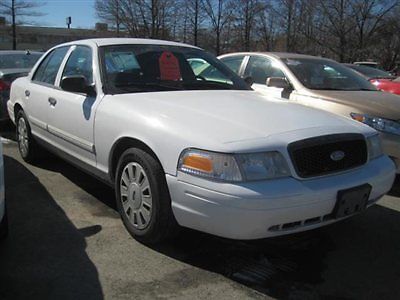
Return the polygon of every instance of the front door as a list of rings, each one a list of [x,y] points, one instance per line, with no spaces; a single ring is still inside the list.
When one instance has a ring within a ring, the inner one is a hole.
[[[95,109],[97,97],[83,94],[65,91],[60,88],[61,79],[67,76],[84,76],[89,84],[94,84],[93,63],[93,51],[89,46],[74,46],[61,72],[58,84],[59,88],[53,97],[48,127],[49,132],[53,135],[57,145],[61,150],[85,163],[94,167],[96,163],[94,141],[94,125]]]
[[[274,65],[273,61],[266,57],[260,56],[250,56],[249,60],[245,69],[243,77],[251,76],[254,82],[252,86],[253,89],[263,95],[276,98],[281,98],[283,90],[282,88],[272,87],[267,86],[266,83],[267,79],[271,77],[280,77],[284,78],[286,77],[282,70],[278,67]]]
[[[49,142],[50,137],[47,130],[48,120],[49,122],[50,105],[49,100],[56,91],[55,82],[60,67],[68,51],[69,47],[61,47],[52,51],[44,58],[36,69],[29,83],[26,87],[24,92],[25,94],[25,100],[26,106],[25,111],[29,120],[33,134]]]

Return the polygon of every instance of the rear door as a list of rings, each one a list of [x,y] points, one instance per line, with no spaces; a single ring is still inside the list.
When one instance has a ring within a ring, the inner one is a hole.
[[[26,111],[33,134],[34,134],[48,141],[50,137],[47,130],[47,127],[49,119],[49,114],[51,110],[51,99],[57,90],[55,83],[59,68],[63,61],[70,47],[61,47],[53,50],[43,59],[33,75],[31,80],[24,92],[25,95]]]
[[[60,74],[56,84],[58,88],[53,95],[53,103],[48,122],[48,130],[53,135],[53,139],[56,143],[56,146],[68,154],[94,167],[96,163],[94,141],[94,127],[95,107],[98,105],[97,96],[89,96],[84,94],[65,91],[61,89],[60,84],[63,77],[80,75],[85,77],[88,84],[95,85],[93,50],[91,47],[82,45],[72,46],[70,54],[61,68]]]

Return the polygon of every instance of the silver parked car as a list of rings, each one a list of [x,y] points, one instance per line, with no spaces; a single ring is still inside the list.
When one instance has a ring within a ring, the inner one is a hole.
[[[251,77],[254,82],[252,88],[261,94],[269,97],[284,98],[291,102],[321,109],[350,118],[370,126],[379,131],[382,140],[385,153],[391,157],[396,164],[398,174],[400,170],[400,96],[380,91],[372,84],[362,76],[333,60],[313,56],[290,53],[279,53],[248,52],[244,53],[233,53],[220,56],[220,60],[242,77]]]

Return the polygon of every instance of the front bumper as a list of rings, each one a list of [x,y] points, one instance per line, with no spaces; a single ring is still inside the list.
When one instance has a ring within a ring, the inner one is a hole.
[[[383,149],[385,154],[389,156],[394,162],[396,166],[396,173],[400,173],[400,136],[388,133],[386,133],[380,132],[380,135],[382,142]]]
[[[180,225],[223,237],[235,239],[258,239],[302,231],[333,223],[337,219],[328,219],[335,205],[338,191],[369,183],[372,187],[369,202],[370,206],[391,189],[395,175],[393,163],[387,156],[382,156],[357,169],[344,173],[307,180],[299,180],[291,178],[236,184],[214,182],[195,177],[179,172],[177,177],[168,175],[166,177],[172,200],[172,208],[177,221]]]

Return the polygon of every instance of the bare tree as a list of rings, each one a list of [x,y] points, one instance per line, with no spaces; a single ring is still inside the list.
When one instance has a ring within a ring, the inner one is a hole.
[[[397,6],[400,4],[398,0],[383,0],[378,1],[374,0],[353,0],[351,4],[353,11],[354,21],[356,25],[356,28],[358,40],[358,59],[362,58],[367,55],[368,55],[368,45],[371,39],[379,28],[384,25],[384,17],[390,12]]]
[[[257,17],[262,14],[263,10],[265,9],[265,5],[262,1],[256,0],[239,0],[235,2],[235,17],[237,22],[236,26],[238,30],[236,30],[240,35],[241,44],[241,48],[246,51],[250,51],[251,47],[253,31],[254,31]]]
[[[214,32],[215,36],[215,51],[218,56],[221,52],[221,35],[224,29],[228,22],[232,20],[233,12],[233,6],[231,1],[227,0],[202,0],[202,4],[206,13],[209,18],[211,23],[211,27]]]
[[[2,14],[10,17],[11,19],[12,28],[13,50],[17,50],[17,31],[16,33],[17,22],[22,23],[22,20],[17,20],[21,17],[36,17],[43,16],[44,14],[35,10],[45,4],[44,2],[39,3],[21,0],[2,0],[0,3],[0,14]]]
[[[120,0],[96,0],[95,4],[95,8],[97,16],[103,21],[107,23],[109,23],[116,27],[117,35],[119,35],[121,22],[121,5]]]

